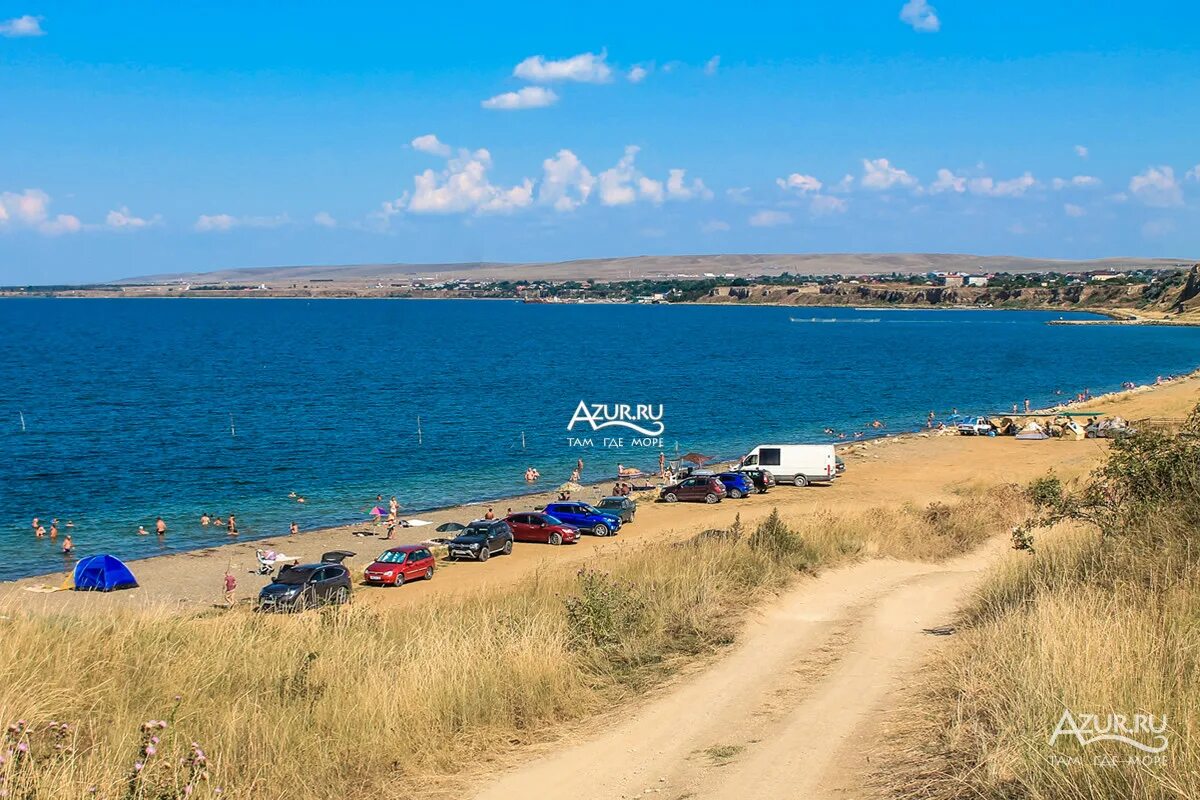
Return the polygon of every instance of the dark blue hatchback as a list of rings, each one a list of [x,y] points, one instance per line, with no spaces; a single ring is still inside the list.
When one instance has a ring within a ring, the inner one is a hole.
[[[734,499],[746,497],[755,492],[755,487],[751,479],[741,473],[735,472],[724,472],[716,475],[717,479],[726,487],[727,493],[727,497]]]

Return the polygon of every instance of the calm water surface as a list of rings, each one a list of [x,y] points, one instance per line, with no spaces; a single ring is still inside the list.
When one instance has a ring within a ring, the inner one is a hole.
[[[659,448],[614,448],[569,446],[566,426],[579,402],[663,404],[666,448],[734,457],[760,441],[824,441],[824,427],[856,432],[878,417],[893,431],[919,426],[930,410],[1001,411],[1028,397],[1036,407],[1087,388],[1096,393],[1192,369],[1200,362],[1200,329],[1045,325],[1048,319],[1083,315],[1031,312],[895,311],[753,307],[542,305],[479,301],[125,300],[21,299],[0,304],[0,579],[62,569],[58,545],[32,537],[31,517],[72,519],[79,553],[110,552],[126,559],[159,554],[165,546],[133,532],[162,514],[171,526],[165,547],[178,551],[226,541],[224,534],[196,524],[200,513],[237,514],[244,537],[276,535],[295,519],[303,529],[362,518],[377,494],[396,495],[409,510],[524,492],[523,469],[534,464],[551,487],[566,479],[577,456],[586,460],[585,480],[613,475],[617,463],[655,468]],[[293,490],[309,499],[304,506],[287,499]]]

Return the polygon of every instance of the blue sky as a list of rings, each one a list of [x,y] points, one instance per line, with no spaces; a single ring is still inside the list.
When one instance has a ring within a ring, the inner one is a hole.
[[[262,265],[391,262],[519,261],[668,253],[869,251],[928,251],[1066,257],[1129,255],[1196,257],[1200,242],[1200,49],[1194,46],[1200,7],[1176,2],[986,3],[940,0],[749,4],[610,2],[567,9],[559,3],[330,4],[326,3],[69,3],[0,1],[0,283],[102,280],[147,273]]]

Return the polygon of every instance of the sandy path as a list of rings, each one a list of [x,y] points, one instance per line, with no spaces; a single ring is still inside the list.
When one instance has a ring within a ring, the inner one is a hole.
[[[678,684],[611,728],[505,774],[475,796],[479,800],[525,797],[609,800],[660,793],[670,798],[706,798],[727,800],[841,797],[847,771],[860,771],[866,762],[851,745],[870,737],[882,706],[939,639],[921,631],[947,622],[968,588],[1004,547],[995,542],[978,551],[942,565],[876,560],[836,569],[787,593],[753,619],[738,644],[728,655],[693,677]]]

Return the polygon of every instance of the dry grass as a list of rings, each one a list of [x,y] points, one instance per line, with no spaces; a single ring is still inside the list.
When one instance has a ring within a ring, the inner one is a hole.
[[[766,522],[754,530],[699,537],[683,547],[663,544],[611,559],[601,572],[550,571],[510,588],[388,613],[357,605],[294,616],[252,614],[244,610],[198,615],[133,612],[94,618],[33,616],[9,611],[0,631],[0,721],[26,720],[33,734],[9,734],[10,745],[26,740],[31,752],[10,757],[0,770],[16,797],[182,797],[193,775],[187,759],[194,740],[206,752],[212,780],[200,782],[192,796],[249,798],[304,797],[364,798],[417,792],[501,758],[509,747],[554,737],[561,723],[589,715],[642,691],[684,661],[731,642],[742,611],[799,574],[866,554],[928,558],[957,554],[1006,529],[1016,506],[1011,493],[998,492],[947,506]],[[155,756],[144,758],[143,722],[167,720]],[[58,739],[46,732],[50,722],[70,722],[70,732]],[[134,762],[145,761],[142,777],[130,781]]]

